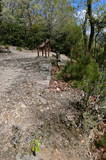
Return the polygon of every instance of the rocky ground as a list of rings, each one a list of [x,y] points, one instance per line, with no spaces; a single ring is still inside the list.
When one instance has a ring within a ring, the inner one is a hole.
[[[77,128],[77,124],[73,122],[75,122],[80,115],[77,111],[75,106],[78,104],[82,97],[82,93],[80,91],[70,88],[63,90],[56,85],[57,82],[51,82],[51,71],[52,67],[51,62],[51,58],[37,57],[35,51],[32,52],[23,50],[25,51],[20,52],[15,50],[15,48],[11,48],[12,52],[13,53],[5,54],[0,53],[0,160],[90,160],[90,154],[88,146],[87,141],[81,134]],[[40,151],[35,157],[31,150],[31,144],[33,140],[37,140],[41,143]],[[56,87],[52,87],[54,83]]]

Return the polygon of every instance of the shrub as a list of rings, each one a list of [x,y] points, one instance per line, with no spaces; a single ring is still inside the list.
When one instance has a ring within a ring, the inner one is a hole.
[[[82,56],[82,57],[78,59],[76,63],[74,63],[68,62],[65,66],[63,70],[58,73],[57,78],[62,79],[66,81],[71,81],[73,85],[73,86],[78,87],[82,88],[80,89],[85,89],[87,91],[85,87],[87,87],[87,88],[92,84],[93,84],[98,81],[98,79],[100,76],[99,66],[98,65],[94,59],[89,56]]]
[[[7,49],[9,49],[9,45],[5,45],[5,49],[9,50]]]
[[[60,28],[57,28],[54,32],[52,38],[52,47],[55,53],[56,52],[63,53],[69,56],[70,50],[76,46],[78,46],[79,41],[80,43],[81,37],[81,28],[76,24],[71,22],[67,24]]]
[[[16,47],[17,52],[18,51],[22,51],[22,48],[20,47]]]
[[[95,141],[96,146],[99,147],[105,147],[106,149],[106,131],[100,138]]]
[[[89,133],[90,130],[96,127],[97,127],[97,122],[94,115],[93,115],[89,112],[84,112],[83,115],[83,123],[82,121],[83,127],[86,133]]]

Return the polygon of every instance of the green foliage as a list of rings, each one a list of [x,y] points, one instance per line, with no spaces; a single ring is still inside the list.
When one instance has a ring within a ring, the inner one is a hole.
[[[39,141],[40,140],[35,139],[31,141],[31,150],[33,154],[37,154],[35,153],[40,152],[40,148],[41,144]]]
[[[22,48],[20,47],[16,47],[17,52],[18,51],[22,51]]]
[[[66,81],[71,81],[74,83],[72,83],[74,87],[78,87],[86,91],[90,90],[88,89],[90,85],[94,85],[98,80],[100,76],[99,66],[98,65],[94,59],[89,56],[82,56],[82,57],[78,59],[76,63],[74,63],[68,62],[62,71],[59,72],[61,73],[58,73],[57,77],[60,79],[61,78]]]
[[[0,41],[6,44],[18,46],[24,46],[25,41],[23,40],[25,40],[24,35],[25,34],[24,31],[24,27],[20,25],[13,23],[6,23],[2,24],[2,30],[1,28],[0,33],[1,37],[0,35]]]
[[[9,50],[7,49],[9,49],[9,45],[6,44],[4,45],[5,49]]]
[[[47,36],[46,35],[46,28],[45,30],[44,26],[36,24],[29,29],[29,28],[19,24],[11,23],[4,23],[1,28],[3,28],[0,31],[0,40],[1,44],[7,44],[16,46],[21,47],[26,47],[32,49],[36,48],[37,45],[41,43],[44,39],[45,37],[45,40]]]
[[[73,31],[77,32],[79,27],[76,24],[77,28],[76,30],[75,24],[71,30],[70,26],[72,25],[70,25],[73,20],[72,15],[71,18],[72,20],[69,25],[68,23],[70,19],[70,16],[73,11],[72,7],[64,0],[55,0],[51,1],[49,0],[45,0],[41,2],[40,0],[27,0],[21,1],[17,0],[13,2],[13,1],[9,0],[5,0],[3,3],[3,17],[2,25],[0,31],[0,44],[2,41],[2,43],[16,46],[21,47],[26,47],[30,49],[34,49],[35,48],[44,41],[48,38],[52,39],[54,41],[55,45],[52,46],[58,51],[61,52],[68,53],[68,52],[70,48],[70,42]],[[76,41],[76,39],[77,33],[75,37],[73,33],[73,38],[74,36]],[[70,37],[68,34],[70,30]],[[57,37],[55,40],[55,36]],[[64,45],[63,40],[65,43]]]
[[[72,22],[68,23],[62,27],[57,29],[58,30],[54,33],[53,38],[52,46],[54,50],[55,51],[61,53],[63,53],[69,56],[70,56],[69,54],[71,50],[74,46],[78,44],[81,38],[81,30],[79,26],[73,22],[71,21]]]
[[[85,75],[84,80],[87,80],[89,84],[90,83],[95,83],[95,81],[97,81],[100,75],[98,64],[96,63],[94,59],[91,59],[90,63],[86,66],[86,71]]]
[[[96,146],[99,147],[106,147],[106,131],[100,138],[95,141]]]
[[[93,115],[89,112],[84,112],[83,115],[83,125],[84,131],[88,133],[89,131],[90,130],[96,127],[97,127],[97,122],[94,116],[95,115]]]

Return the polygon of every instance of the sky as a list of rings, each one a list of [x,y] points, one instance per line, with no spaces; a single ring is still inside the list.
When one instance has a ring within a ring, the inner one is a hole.
[[[80,18],[82,21],[85,16],[86,10],[86,6],[87,0],[68,0],[70,4],[72,4],[76,11],[76,16]],[[101,15],[102,11],[104,12],[105,10],[106,12],[106,0],[93,0],[93,6],[92,7],[93,11],[93,15],[96,19],[97,15]],[[104,7],[105,7],[105,8],[101,8]]]
[[[86,1],[88,0],[68,0],[70,4],[71,3],[73,6],[74,7],[78,10],[84,9],[85,7]],[[97,0],[96,1],[93,6],[93,9],[95,9],[105,4],[106,5],[106,0]],[[95,0],[92,0],[94,1],[95,1]],[[72,4],[72,2],[73,2],[73,3]],[[105,6],[105,7],[106,7],[106,6]]]
[[[87,1],[88,0],[70,0],[69,1],[72,5],[72,1],[73,1],[73,7],[75,7],[76,11],[76,16],[80,21],[80,23],[83,23],[86,11],[86,5],[85,5]],[[99,12],[97,10],[101,7],[105,5],[105,9],[103,9],[103,11],[106,11],[106,0],[96,0],[95,4],[94,2],[92,9],[93,7],[93,15],[96,19],[98,13],[100,15],[102,12],[102,8]],[[89,35],[90,30],[88,29],[87,33],[88,32]],[[106,32],[106,28],[104,28],[104,32]]]

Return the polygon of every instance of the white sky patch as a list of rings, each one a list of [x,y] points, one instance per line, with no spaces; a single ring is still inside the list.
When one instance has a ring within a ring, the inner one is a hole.
[[[103,30],[106,34],[106,28],[105,28]]]
[[[86,10],[79,10],[81,11],[77,11],[77,13],[75,15],[76,19],[77,17],[78,23],[79,24],[83,24],[85,19]],[[88,25],[87,28],[86,34],[89,35],[90,33],[90,29]]]
[[[79,19],[80,23],[83,23],[85,18],[86,10],[79,10],[81,11],[77,11],[77,14],[76,12],[75,17]],[[98,18],[98,15],[94,13],[93,12],[93,16],[95,19]]]
[[[89,37],[90,33],[90,27],[86,32],[86,33]]]
[[[94,13],[93,12],[93,16],[95,19],[98,18],[98,15]]]
[[[82,11],[78,11],[76,15],[77,18],[79,18],[79,20],[84,20],[86,12],[86,10],[80,10]]]
[[[77,14],[76,12],[75,16],[79,21],[80,24],[83,23],[85,18],[86,10],[80,10],[82,11],[77,11]]]

